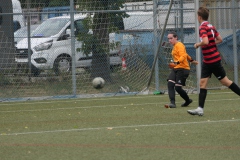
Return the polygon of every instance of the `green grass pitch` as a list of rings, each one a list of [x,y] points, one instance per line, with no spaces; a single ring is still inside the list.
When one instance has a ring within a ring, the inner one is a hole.
[[[69,160],[153,160],[167,160],[171,159],[182,160],[204,160],[202,159],[235,160],[240,158],[240,98],[228,90],[223,91],[209,91],[205,105],[204,115],[203,117],[188,115],[187,110],[196,108],[198,103],[198,95],[194,94],[189,94],[194,102],[188,107],[179,107],[183,101],[177,94],[177,109],[165,109],[163,104],[168,103],[168,95],[148,95],[126,96],[106,98],[71,99],[46,101],[10,102],[0,103],[0,160],[52,160],[56,159]]]

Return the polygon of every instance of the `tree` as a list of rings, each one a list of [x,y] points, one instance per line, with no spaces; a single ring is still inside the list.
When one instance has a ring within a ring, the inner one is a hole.
[[[110,72],[110,65],[108,53],[112,46],[116,44],[109,44],[109,33],[118,31],[119,26],[122,30],[123,22],[122,18],[127,17],[127,14],[124,12],[109,12],[109,10],[118,10],[122,7],[125,0],[82,0],[79,4],[81,10],[96,11],[93,15],[85,19],[85,27],[93,30],[93,34],[87,34],[86,32],[78,34],[78,40],[83,42],[82,51],[86,54],[92,53],[92,69],[91,76],[94,77],[102,76],[106,81],[111,81]]]

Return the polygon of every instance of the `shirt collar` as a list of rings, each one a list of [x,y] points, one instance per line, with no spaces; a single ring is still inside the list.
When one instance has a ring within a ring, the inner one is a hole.
[[[209,21],[204,21],[200,24],[202,25],[207,22]]]

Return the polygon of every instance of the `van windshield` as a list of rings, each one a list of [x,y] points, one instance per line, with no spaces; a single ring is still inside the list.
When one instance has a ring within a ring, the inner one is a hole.
[[[69,22],[69,18],[60,18],[56,19],[49,19],[45,21],[40,25],[32,32],[31,37],[48,37],[53,36],[60,32],[61,29]]]

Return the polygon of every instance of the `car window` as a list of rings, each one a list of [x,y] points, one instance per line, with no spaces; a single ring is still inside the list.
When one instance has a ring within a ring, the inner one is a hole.
[[[76,37],[80,32],[83,33],[88,33],[89,30],[84,27],[83,20],[76,20],[74,23],[74,32]],[[71,25],[70,24],[67,28],[67,29],[71,29]]]
[[[27,38],[28,36],[27,30],[27,26],[23,27],[14,32],[14,41],[17,43],[24,38]],[[31,25],[30,28],[30,33],[31,33],[40,25],[36,24],[35,25]]]
[[[80,33],[78,32],[84,33],[88,33],[88,29],[84,27],[83,20],[79,20],[75,21],[76,34]]]
[[[74,28],[75,36],[77,36],[80,32],[83,33],[88,33],[89,30],[84,27],[83,20],[76,20],[74,23]],[[67,29],[71,29],[71,25],[70,24],[67,28]]]
[[[48,37],[56,35],[69,21],[69,18],[59,18],[57,19],[49,19],[43,22],[37,29],[32,32],[31,36],[34,37]]]

